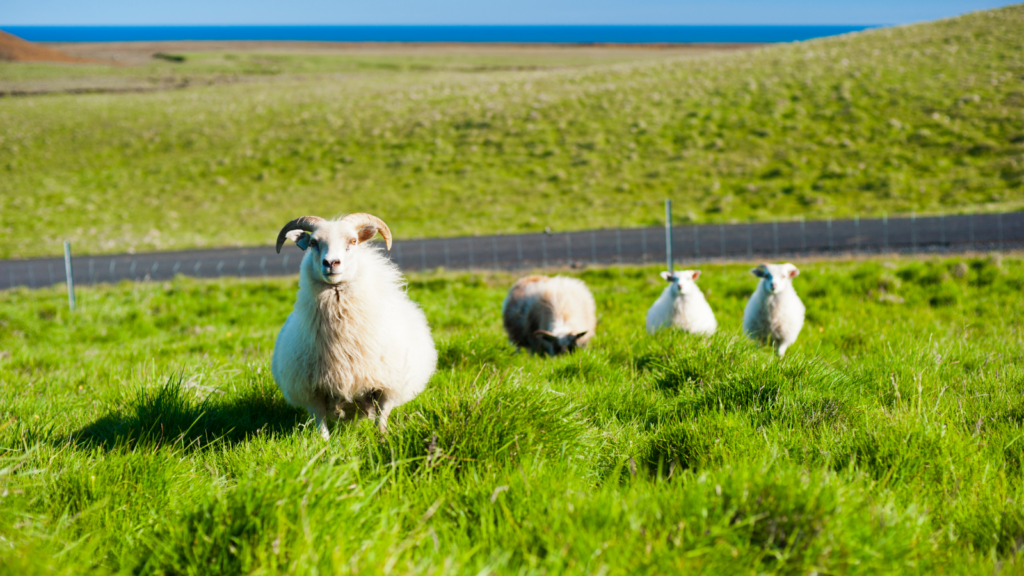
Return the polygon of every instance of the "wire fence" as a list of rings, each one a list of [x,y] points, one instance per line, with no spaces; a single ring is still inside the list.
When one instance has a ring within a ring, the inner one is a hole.
[[[1013,213],[923,217],[782,222],[677,226],[674,230],[672,252],[677,263],[723,260],[763,260],[816,255],[982,251],[1024,248],[1024,212]],[[542,234],[507,235],[395,241],[388,255],[404,271],[444,269],[528,269],[603,264],[664,262],[666,257],[665,229],[660,227]],[[179,274],[198,278],[279,276],[297,274],[303,253],[290,243],[278,255],[272,246],[104,256],[79,256],[72,259],[74,282],[79,285],[128,281],[163,281]],[[34,288],[67,283],[64,259],[0,260],[0,286]]]

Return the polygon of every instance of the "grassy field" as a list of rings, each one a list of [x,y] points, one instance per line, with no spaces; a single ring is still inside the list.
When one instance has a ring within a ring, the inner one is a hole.
[[[1024,9],[1018,6],[932,23],[879,30],[724,55],[543,70],[495,70],[454,56],[443,66],[418,71],[415,60],[375,60],[373,73],[332,75],[310,59],[287,65],[312,67],[307,75],[267,75],[268,81],[142,94],[64,95],[2,99],[0,107],[0,257],[59,254],[61,240],[71,239],[80,253],[267,243],[283,223],[297,215],[369,211],[382,217],[400,237],[633,226],[657,223],[664,197],[673,198],[681,221],[716,222],[802,215],[812,218],[888,213],[932,213],[1019,209],[1024,199]],[[28,69],[0,63],[0,78]]]
[[[272,342],[294,299],[295,279],[196,281],[105,286],[79,290],[80,312],[69,314],[61,289],[0,291],[0,572],[15,574],[515,573],[519,574],[830,573],[1010,574],[1024,569],[1024,353],[1020,296],[1024,283],[1024,259],[994,256],[963,259],[806,262],[795,285],[809,308],[805,330],[784,361],[739,336],[742,308],[755,283],[746,265],[705,265],[700,282],[719,319],[721,333],[707,340],[680,334],[644,335],[643,314],[663,288],[652,267],[579,271],[598,301],[599,328],[591,347],[571,357],[544,359],[513,353],[500,328],[499,305],[513,276],[501,273],[413,275],[408,290],[428,314],[440,351],[439,370],[424,394],[395,412],[389,435],[381,440],[368,422],[338,429],[325,445],[299,412],[286,407],[268,372]]]
[[[713,49],[638,49],[618,48],[489,46],[474,50],[458,46],[421,47],[415,46],[375,47],[344,46],[331,49],[250,42],[236,46],[224,41],[225,46],[209,47],[202,43],[184,42],[180,43],[142,43],[138,46],[117,43],[92,45],[74,52],[116,57],[124,62],[101,61],[88,64],[63,65],[48,63],[0,63],[0,93],[35,97],[68,93],[87,94],[106,93],[117,94],[189,89],[238,84],[269,84],[291,90],[312,81],[340,85],[356,80],[375,80],[381,85],[401,77],[400,82],[430,82],[440,75],[452,74],[459,75],[517,71],[542,71],[565,70],[619,63],[691,57],[728,51]],[[170,58],[183,58],[180,63],[152,57],[153,53],[165,48],[171,51],[159,52]]]
[[[58,44],[52,46],[72,55],[97,60],[91,64],[57,65],[49,63],[6,63],[0,69],[0,89],[36,92],[82,87],[140,88],[187,84],[200,86],[235,81],[284,80],[325,75],[331,80],[354,74],[367,75],[418,72],[476,72],[560,69],[726,52],[738,47],[661,47],[657,48],[503,45],[472,45],[342,44],[299,42],[193,42],[162,42]],[[163,58],[153,57],[154,53],[163,54]]]

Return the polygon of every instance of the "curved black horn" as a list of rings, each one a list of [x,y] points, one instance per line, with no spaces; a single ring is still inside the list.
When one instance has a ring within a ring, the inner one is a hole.
[[[323,222],[323,218],[316,216],[304,216],[291,221],[284,226],[279,233],[276,243],[276,252],[280,253],[282,247],[287,238],[287,233],[297,229],[308,232],[312,232],[315,226],[321,222]]]

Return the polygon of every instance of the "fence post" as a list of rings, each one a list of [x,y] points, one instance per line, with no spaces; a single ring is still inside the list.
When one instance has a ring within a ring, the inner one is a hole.
[[[828,243],[828,249],[830,253],[833,251],[833,239],[832,220],[831,216],[828,216],[827,221]]]
[[[747,251],[748,259],[752,259],[752,224],[748,221],[746,226],[747,234]]]
[[[421,239],[420,241],[421,253],[421,259],[422,271],[427,269],[426,261],[425,246],[425,241]]]
[[[89,266],[90,284],[95,284],[94,266],[94,262],[92,258],[90,258],[89,261]]]
[[[496,236],[492,236],[492,248],[494,267],[495,271],[499,269],[498,254]]]
[[[473,269],[475,265],[474,258],[472,237],[467,238],[469,258],[469,265],[470,269]]]
[[[69,241],[64,241],[65,264],[66,276],[69,304],[70,311],[75,311],[76,307],[73,272],[71,254],[71,247]]]
[[[621,265],[622,261],[622,257],[621,234],[621,230],[617,228],[616,231],[617,258],[617,262]]]
[[[642,264],[646,264],[647,248],[646,228],[641,228],[642,252],[642,259],[641,257]]]
[[[943,212],[940,216],[940,244],[945,246],[946,242],[946,216]]]
[[[970,249],[973,250],[975,249],[974,228],[974,217],[973,213],[968,215]]]
[[[1004,242],[1003,227],[1002,222],[1001,213],[997,213],[997,222],[999,242],[998,246],[1000,251],[1004,251]]]
[[[666,198],[665,203],[665,223],[666,245],[666,252],[667,270],[671,277],[674,273],[674,264],[672,250],[672,242],[673,244],[672,231],[671,200]]]
[[[286,254],[282,262],[282,267],[284,270],[286,274],[287,272],[287,265],[290,254],[286,253]],[[197,274],[199,267],[199,263],[197,263],[196,270]]]
[[[917,252],[916,230],[915,226],[916,220],[916,213],[912,210],[910,220],[911,220],[910,225],[911,231],[912,251]]]
[[[720,247],[721,257],[724,259],[726,256],[726,247],[724,229],[724,224],[720,223],[719,227],[720,235]]]
[[[883,211],[883,253],[888,253],[888,226],[887,211]]]
[[[694,246],[694,251],[695,259],[698,259],[700,257],[699,234],[699,227],[696,223],[692,227],[693,232]]]
[[[778,235],[778,222],[777,217],[773,221],[773,238],[774,253],[777,257],[779,252]]]
[[[48,262],[47,263],[47,267],[49,279],[49,286],[53,286],[55,284],[54,280],[52,267],[52,263]]]
[[[597,263],[596,242],[596,237],[595,233],[592,229],[590,232],[590,238],[592,258],[592,263],[595,264]]]
[[[240,279],[243,278],[243,271],[245,263],[245,259],[241,259],[239,263],[238,270],[238,275]],[[154,273],[155,271],[155,265],[154,267]]]
[[[854,218],[855,234],[855,243],[856,251],[860,253],[860,247],[861,241],[859,231],[859,214],[855,214]]]
[[[542,245],[542,257],[543,267],[546,269],[548,266],[548,262],[547,245],[546,240],[547,234],[546,232],[541,235]]]
[[[444,239],[443,243],[445,263],[445,268],[450,270],[450,261],[449,244],[448,239]]]
[[[807,250],[806,245],[805,218],[802,214],[800,217],[801,247],[801,254],[806,254]]]
[[[135,278],[136,260],[133,259],[130,265],[129,276],[134,282]],[[218,273],[220,271],[219,267],[218,269]]]

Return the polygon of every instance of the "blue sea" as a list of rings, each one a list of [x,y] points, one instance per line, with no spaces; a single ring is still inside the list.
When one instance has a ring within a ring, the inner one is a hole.
[[[773,43],[799,41],[863,30],[875,26],[778,26],[622,25],[548,25],[544,26],[510,25],[420,26],[310,26],[8,26],[1,29],[30,41],[43,42],[89,42],[219,40],[364,42],[555,43],[580,44],[711,43]]]

